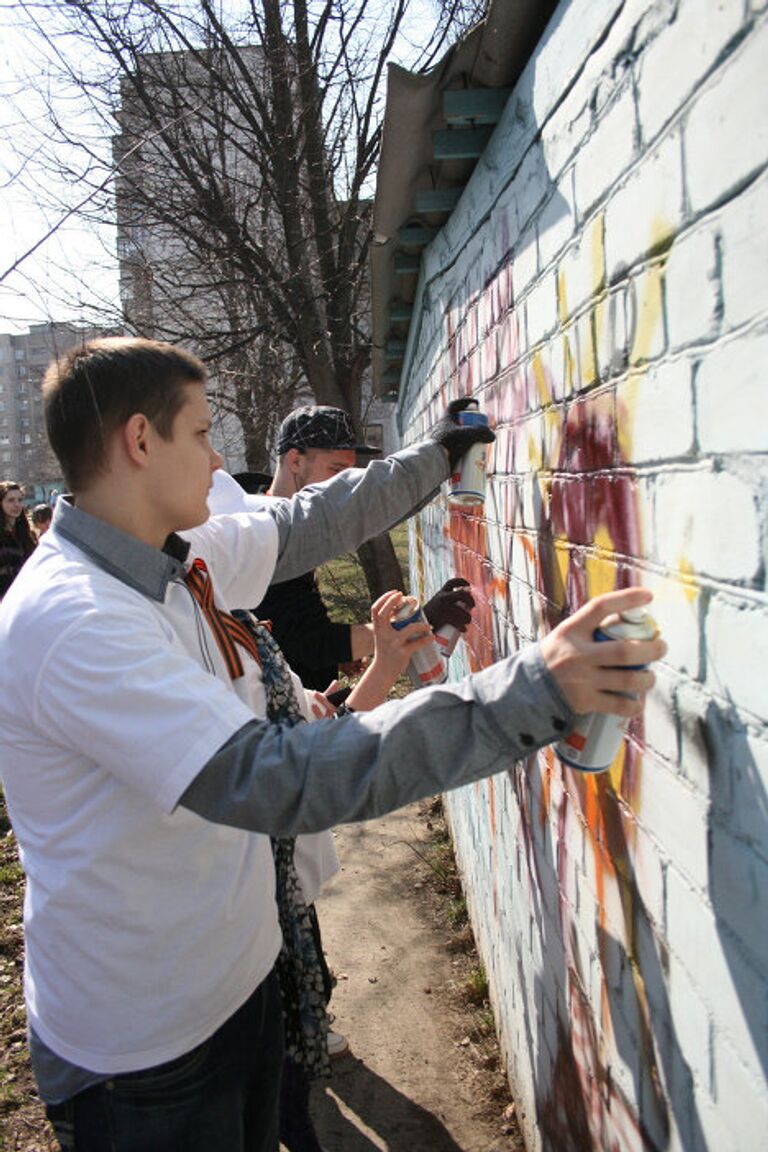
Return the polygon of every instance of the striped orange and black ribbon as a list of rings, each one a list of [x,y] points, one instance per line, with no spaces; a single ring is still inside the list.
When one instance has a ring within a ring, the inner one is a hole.
[[[205,562],[201,558],[196,558],[185,576],[185,582],[202,610],[210,626],[231,678],[235,680],[243,676],[243,667],[238,649],[238,645],[246,650],[260,664],[259,656],[255,642],[246,628],[231,615],[217,608],[214,601],[212,585]]]

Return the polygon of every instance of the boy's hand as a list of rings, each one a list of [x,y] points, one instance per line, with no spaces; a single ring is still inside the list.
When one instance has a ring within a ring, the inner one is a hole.
[[[476,603],[469,590],[469,584],[465,579],[457,577],[449,580],[442,587],[423,607],[424,614],[434,631],[447,624],[457,628],[461,633],[465,632],[471,620],[471,612]]]
[[[593,639],[593,632],[607,616],[649,603],[653,599],[650,591],[636,587],[599,596],[593,599],[560,624],[540,642],[542,655],[558,686],[573,710],[582,715],[590,712],[613,713],[629,718],[643,711],[645,694],[655,683],[654,673],[636,668],[662,658],[666,654],[667,645],[660,639],[646,641],[625,639],[599,642]]]
[[[384,594],[371,606],[371,617],[374,631],[375,649],[372,664],[381,675],[390,676],[392,683],[405,671],[415,651],[428,643],[433,633],[427,622],[419,621],[396,630],[392,625],[393,616],[403,602],[403,593],[394,590]]]
[[[443,446],[448,454],[451,470],[455,468],[459,461],[475,443],[491,443],[497,438],[488,425],[477,425],[461,426],[457,420],[458,413],[467,408],[472,401],[468,396],[450,402],[446,413],[430,431],[429,436]]]

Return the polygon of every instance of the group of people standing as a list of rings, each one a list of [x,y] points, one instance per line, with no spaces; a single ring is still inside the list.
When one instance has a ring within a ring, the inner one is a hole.
[[[644,667],[665,655],[664,641],[595,640],[595,629],[606,616],[647,604],[652,594],[640,587],[616,591],[583,605],[535,644],[478,672],[380,705],[390,680],[430,638],[430,626],[417,622],[398,632],[390,626],[394,604],[384,596],[373,606],[373,662],[341,707],[304,687],[248,605],[261,606],[270,585],[291,581],[393,526],[433,497],[474,443],[494,439],[491,430],[461,425],[457,398],[420,443],[317,483],[295,475],[292,496],[249,496],[223,470],[209,439],[211,420],[203,363],[177,347],[135,338],[113,338],[75,348],[51,365],[43,384],[48,438],[72,494],[57,500],[52,530],[35,550],[0,607],[0,776],[27,880],[25,911],[25,986],[31,1058],[39,1093],[65,1152],[276,1152],[282,1134],[297,1148],[300,1136],[286,1131],[280,1105],[288,1055],[301,1082],[290,1106],[306,1100],[307,1055],[327,1059],[326,998],[306,889],[295,860],[296,839],[377,816],[420,798],[478,781],[562,738],[586,712],[638,716],[655,677]],[[312,448],[301,426],[303,467]]]
[[[52,508],[46,504],[38,504],[29,515],[24,507],[24,494],[22,486],[14,480],[0,481],[0,508],[2,516],[2,524],[0,530],[0,600],[5,595],[24,564],[34,550],[39,539],[50,526],[52,518]]]

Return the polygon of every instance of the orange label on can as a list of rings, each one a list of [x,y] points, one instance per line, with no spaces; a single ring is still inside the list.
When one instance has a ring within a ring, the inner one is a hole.
[[[563,742],[579,751],[583,750],[586,743],[586,737],[577,730],[571,732],[565,739]]]

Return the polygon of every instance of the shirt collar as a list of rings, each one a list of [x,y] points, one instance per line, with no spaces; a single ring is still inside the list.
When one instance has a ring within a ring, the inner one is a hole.
[[[98,566],[130,587],[158,602],[163,603],[169,581],[183,576],[190,545],[174,533],[167,538],[162,551],[74,506],[71,497],[61,497],[56,504],[52,525],[59,534],[79,548]]]

